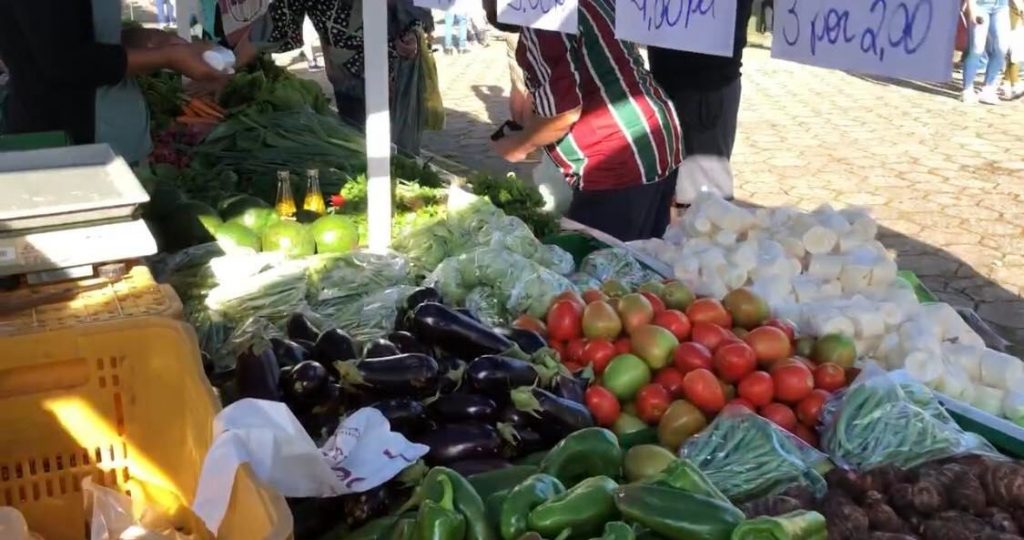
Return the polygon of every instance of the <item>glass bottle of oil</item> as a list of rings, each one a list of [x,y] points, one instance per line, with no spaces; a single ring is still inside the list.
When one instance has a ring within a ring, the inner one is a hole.
[[[297,210],[291,184],[289,171],[283,170],[277,173],[278,184],[277,189],[277,197],[275,206],[275,210],[281,218],[291,219],[295,217]]]
[[[317,169],[309,169],[306,173],[307,181],[305,197],[303,203],[303,209],[318,215],[323,215],[326,211],[326,204],[320,187]]]

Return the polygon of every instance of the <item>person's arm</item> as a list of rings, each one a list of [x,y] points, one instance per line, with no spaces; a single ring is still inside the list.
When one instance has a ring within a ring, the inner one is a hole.
[[[131,48],[154,48],[177,44],[177,45],[189,43],[176,35],[166,31],[154,29],[142,28],[129,28],[122,31],[121,38],[121,42],[124,47]]]
[[[526,118],[521,131],[510,132],[504,137],[493,143],[497,152],[509,161],[522,161],[531,151],[557,142],[567,135],[580,117],[582,108],[582,98],[579,88],[579,76],[576,66],[578,51],[574,36],[550,31],[523,28],[521,33],[517,53],[517,62],[522,68],[535,113]]]

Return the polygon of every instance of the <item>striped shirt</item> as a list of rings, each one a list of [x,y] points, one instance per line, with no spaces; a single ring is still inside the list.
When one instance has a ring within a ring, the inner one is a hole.
[[[523,28],[517,52],[517,61],[522,68],[538,116],[550,118],[581,108],[580,118],[563,139],[545,148],[546,152],[561,169],[568,182],[577,189],[589,191],[616,189],[655,182],[668,176],[681,162],[681,134],[676,113],[671,102],[646,69],[636,45],[616,40],[614,33],[614,0],[579,0],[579,29],[577,35]]]

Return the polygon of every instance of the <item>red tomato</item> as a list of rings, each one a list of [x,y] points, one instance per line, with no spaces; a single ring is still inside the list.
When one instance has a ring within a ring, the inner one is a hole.
[[[666,367],[657,372],[653,380],[655,383],[659,384],[665,388],[673,398],[684,398],[684,393],[683,388],[684,374],[679,370],[673,367]]]
[[[752,348],[744,343],[738,342],[721,345],[714,353],[715,372],[724,380],[731,383],[737,382],[754,371],[757,365],[756,357]]]
[[[713,368],[712,354],[709,349],[700,343],[692,342],[685,342],[678,345],[674,352],[674,365],[681,373],[685,374],[695,369],[704,368],[709,370]]]
[[[570,300],[560,300],[553,303],[547,315],[547,325],[550,338],[560,341],[568,341],[577,338],[581,335],[581,325],[582,309]]]
[[[816,367],[813,373],[814,378],[815,388],[821,389],[829,392],[833,392],[842,388],[846,385],[846,374],[844,369],[836,363],[823,363]]]
[[[580,295],[570,290],[567,290],[557,296],[553,300],[553,304],[565,300],[569,301],[578,307],[581,314],[586,304],[580,296]]]
[[[799,402],[810,394],[814,387],[814,379],[810,370],[799,363],[788,363],[774,367],[771,373],[775,388],[775,398],[781,402],[794,404]]]
[[[608,301],[608,296],[604,293],[597,289],[589,289],[583,293],[582,298],[587,305],[596,301]]]
[[[619,418],[621,411],[620,405],[614,394],[602,386],[592,385],[587,390],[585,394],[585,402],[589,410],[598,424],[605,427],[610,427]]]
[[[686,399],[706,413],[716,413],[722,409],[726,402],[725,396],[720,382],[710,370],[701,368],[689,372],[684,377],[684,392]]]
[[[585,364],[583,357],[583,352],[587,342],[581,338],[570,340],[566,347],[566,353],[568,357],[568,361],[577,364]]]
[[[830,394],[823,390],[817,389],[812,391],[809,395],[799,402],[796,408],[796,413],[800,422],[806,426],[812,428],[816,426],[821,413],[822,408],[826,400],[829,398]]]
[[[749,344],[754,351],[758,362],[763,366],[769,366],[778,361],[792,356],[792,342],[780,328],[769,326],[762,326],[751,331],[742,339]]]
[[[670,331],[679,341],[683,341],[689,338],[691,330],[691,324],[685,314],[677,310],[666,310],[656,314],[653,320],[653,324],[664,328]]]
[[[777,328],[785,333],[788,339],[792,342],[795,338],[795,324],[787,319],[776,318],[766,321],[765,326]]]
[[[614,344],[617,354],[631,354],[631,340],[627,337],[622,337],[615,341]]]
[[[653,313],[656,315],[666,310],[666,307],[663,300],[659,297],[653,293],[644,291],[640,293],[642,295],[649,301],[653,309]]]
[[[612,342],[602,339],[596,339],[588,342],[582,351],[582,364],[592,366],[594,373],[600,375],[605,369],[612,359],[618,354]]]
[[[650,425],[658,423],[672,401],[672,398],[668,391],[660,384],[653,383],[644,386],[636,394],[635,401],[638,417],[642,420]]]
[[[740,397],[736,397],[738,398],[734,398],[727,403],[727,407],[730,406],[736,406],[743,407],[747,409],[752,412],[757,413],[755,406],[747,399]]]
[[[816,433],[811,429],[801,424],[797,424],[794,431],[796,436],[811,446],[817,448],[819,444],[819,439]]]
[[[721,302],[716,299],[710,298],[700,298],[691,303],[686,309],[686,314],[693,323],[704,322],[713,324],[725,328],[732,328],[732,317],[724,307]]]
[[[774,383],[770,374],[762,371],[755,371],[742,379],[738,385],[738,393],[740,397],[748,401],[755,406],[762,407],[769,404],[773,400],[774,394]]]
[[[792,432],[797,426],[797,419],[791,408],[781,403],[772,403],[760,409],[760,415],[765,418],[773,422],[784,429]]]
[[[516,319],[512,324],[513,328],[523,329],[536,332],[542,336],[547,336],[547,328],[543,321],[535,317],[529,315],[523,314]]]
[[[727,329],[708,322],[696,322],[691,319],[692,325],[691,340],[700,344],[712,351],[714,350],[731,335]]]
[[[563,362],[568,360],[565,349],[566,345],[564,342],[560,342],[552,339],[548,339],[548,346],[555,351],[558,355],[558,359]]]

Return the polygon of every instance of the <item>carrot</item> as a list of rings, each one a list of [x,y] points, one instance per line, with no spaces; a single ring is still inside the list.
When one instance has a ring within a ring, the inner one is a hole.
[[[199,99],[193,99],[189,104],[190,107],[198,112],[203,116],[223,119],[223,114],[217,111]]]
[[[216,124],[220,121],[210,118],[202,118],[190,116],[180,116],[176,118],[177,122],[181,124],[192,125],[201,125]]]

